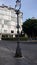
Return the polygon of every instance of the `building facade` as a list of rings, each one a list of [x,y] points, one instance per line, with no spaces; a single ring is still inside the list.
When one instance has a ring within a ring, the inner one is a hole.
[[[9,7],[4,5],[0,6],[0,37],[1,39],[1,35],[4,34],[13,35],[13,38],[17,33],[17,27],[16,29],[17,23],[17,16],[14,8]],[[20,24],[19,32],[23,31],[22,30],[22,18],[23,14],[24,13],[20,12],[19,17],[19,26]]]

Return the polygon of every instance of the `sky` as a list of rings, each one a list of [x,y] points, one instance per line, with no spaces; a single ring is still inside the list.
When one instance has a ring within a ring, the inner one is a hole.
[[[37,18],[37,0],[21,0],[21,10],[23,13],[23,23],[26,19],[34,17]],[[4,4],[5,5],[10,6],[14,8],[15,8],[16,0],[0,0],[0,5]]]

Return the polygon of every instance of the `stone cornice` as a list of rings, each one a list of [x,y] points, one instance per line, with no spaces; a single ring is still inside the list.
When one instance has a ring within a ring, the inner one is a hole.
[[[3,8],[7,8],[9,10],[14,10],[16,13],[16,9],[5,5],[3,3],[0,7]],[[23,14],[20,10],[20,13],[22,13],[22,16]]]

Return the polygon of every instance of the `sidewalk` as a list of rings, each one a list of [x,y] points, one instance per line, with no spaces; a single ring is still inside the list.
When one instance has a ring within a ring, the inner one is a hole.
[[[28,40],[26,41],[19,41],[22,42],[37,42],[37,40]]]

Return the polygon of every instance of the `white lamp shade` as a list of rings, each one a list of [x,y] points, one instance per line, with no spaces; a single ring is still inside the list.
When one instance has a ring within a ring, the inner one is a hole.
[[[16,2],[15,8],[18,10],[21,8],[21,2],[22,1],[18,0]]]

